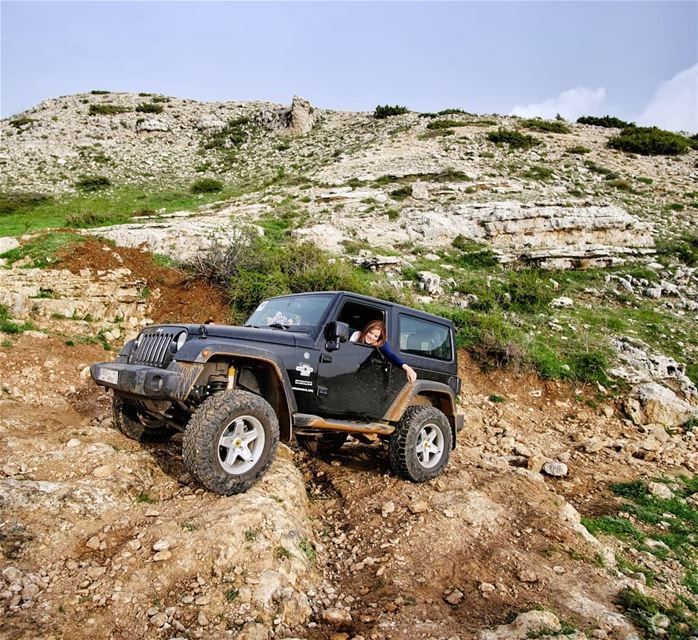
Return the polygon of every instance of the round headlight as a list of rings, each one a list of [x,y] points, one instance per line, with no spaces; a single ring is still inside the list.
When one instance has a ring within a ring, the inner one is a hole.
[[[181,332],[177,337],[176,342],[177,350],[181,349],[182,347],[185,343],[187,338],[187,333],[185,332]]]

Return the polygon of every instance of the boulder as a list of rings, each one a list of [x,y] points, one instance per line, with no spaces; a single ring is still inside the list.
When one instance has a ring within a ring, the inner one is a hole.
[[[672,427],[677,427],[682,425],[690,418],[698,414],[698,409],[680,398],[670,389],[654,382],[637,385],[624,402],[624,409],[634,423],[639,425],[656,424]]]
[[[0,237],[0,254],[3,254],[11,250],[20,246],[20,244],[15,238],[9,237]]]
[[[485,630],[480,632],[477,636],[478,640],[521,640],[531,637],[539,637],[547,632],[551,634],[555,634],[561,630],[561,625],[559,620],[552,612],[534,610],[519,615],[511,624],[505,625],[501,625],[492,630]]]
[[[170,130],[170,126],[161,120],[154,118],[150,118],[137,122],[136,127],[136,132],[166,132]]]
[[[285,123],[289,133],[293,135],[303,135],[309,132],[313,127],[316,120],[315,111],[310,102],[299,96],[294,96],[291,106],[285,117]]]

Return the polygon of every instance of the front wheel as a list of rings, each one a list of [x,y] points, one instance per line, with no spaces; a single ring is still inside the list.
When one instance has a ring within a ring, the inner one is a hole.
[[[271,462],[279,439],[279,428],[277,416],[269,403],[261,397],[247,391],[223,391],[206,399],[192,415],[186,428],[183,439],[183,459],[188,471],[210,491],[223,495],[231,495],[245,491],[261,476]]]
[[[447,418],[442,412],[431,406],[422,406],[408,407],[389,441],[389,456],[391,469],[398,475],[414,482],[423,482],[438,476],[447,465],[452,447],[452,432]]]

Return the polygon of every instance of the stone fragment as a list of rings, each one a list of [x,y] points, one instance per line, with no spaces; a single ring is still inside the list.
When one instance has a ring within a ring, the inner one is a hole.
[[[518,579],[523,582],[529,583],[533,583],[537,582],[539,578],[533,569],[523,568],[518,573]]]
[[[448,603],[454,606],[459,605],[463,601],[464,597],[464,593],[455,587],[450,593],[443,598]]]
[[[568,297],[562,296],[552,300],[549,305],[556,308],[573,308],[574,304],[573,300]]]
[[[651,494],[657,498],[669,500],[675,496],[671,490],[666,484],[654,482],[648,482],[648,488]]]
[[[160,628],[164,626],[167,622],[167,616],[164,612],[160,612],[150,618],[150,623],[154,626]]]
[[[542,469],[545,474],[555,477],[562,477],[567,476],[568,472],[568,468],[566,464],[561,462],[556,462],[552,461],[544,464]]]
[[[523,640],[534,636],[539,637],[549,631],[550,635],[557,634],[561,629],[561,625],[558,618],[552,613],[545,611],[530,611],[520,614],[510,625],[501,625],[492,630],[483,630],[476,636],[478,640]]]
[[[394,502],[390,501],[383,504],[381,509],[381,513],[384,518],[386,517],[395,511],[395,506]]]
[[[96,467],[93,471],[93,476],[97,478],[104,479],[112,476],[115,470],[112,465],[103,465]]]
[[[162,551],[171,548],[171,543],[168,539],[164,538],[157,540],[152,546],[153,551]]]
[[[420,514],[426,512],[428,509],[428,503],[423,500],[417,500],[409,503],[409,510],[414,514]]]
[[[352,622],[352,617],[349,611],[345,609],[335,608],[327,608],[322,611],[322,619],[329,624],[336,627],[349,626]]]
[[[168,550],[164,550],[158,552],[153,555],[153,561],[157,562],[169,560],[172,556],[172,552]]]
[[[426,184],[420,181],[417,181],[412,184],[411,194],[413,198],[421,200],[425,200],[429,199],[429,192],[428,188]]]
[[[100,541],[98,537],[96,536],[92,536],[94,537],[89,538],[87,542],[86,541],[86,546],[91,549],[95,550],[99,549],[100,545]]]
[[[19,242],[16,238],[10,237],[0,237],[0,254],[5,253],[20,246]]]

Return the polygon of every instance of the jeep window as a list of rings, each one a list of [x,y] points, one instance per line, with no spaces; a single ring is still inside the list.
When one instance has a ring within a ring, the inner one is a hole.
[[[296,331],[306,331],[314,329],[318,326],[334,296],[330,294],[320,294],[316,295],[305,295],[289,296],[271,299],[261,302],[244,326],[263,327],[276,327]]]
[[[374,320],[380,320],[385,322],[385,314],[383,309],[349,300],[344,303],[337,318],[338,321],[348,324],[350,328],[349,335],[351,336],[357,331],[362,331],[367,324]]]
[[[400,351],[404,353],[447,361],[452,360],[452,346],[451,333],[448,327],[429,321],[400,313],[399,318],[399,339]]]

